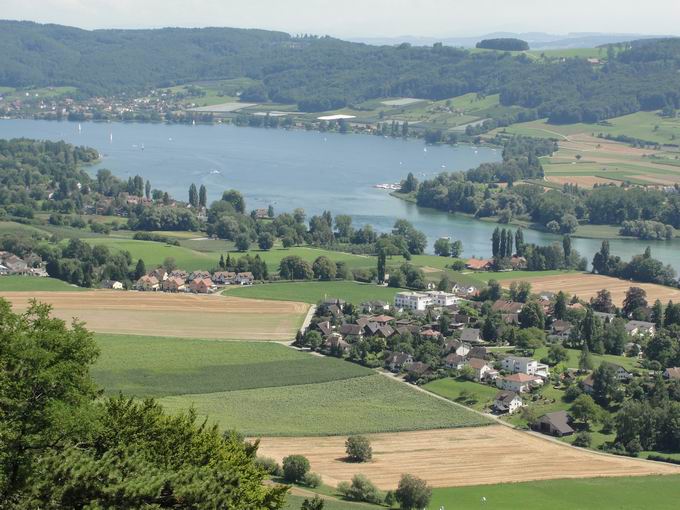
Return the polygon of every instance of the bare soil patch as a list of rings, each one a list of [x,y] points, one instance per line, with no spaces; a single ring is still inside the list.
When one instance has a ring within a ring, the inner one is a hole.
[[[179,294],[109,291],[98,290],[78,293],[60,292],[14,292],[0,293],[0,297],[8,299],[17,311],[26,309],[32,298],[53,306],[54,315],[68,321],[75,317],[85,322],[88,328],[96,332],[198,338],[288,341],[293,338],[309,306],[303,303],[246,299],[213,295]]]
[[[513,281],[527,281],[531,283],[533,292],[556,292],[560,290],[571,295],[575,295],[582,299],[587,300],[595,296],[599,290],[606,289],[611,292],[613,301],[616,305],[621,306],[627,290],[633,286],[643,288],[647,293],[647,301],[652,303],[659,298],[664,304],[670,299],[677,302],[680,298],[680,290],[655,284],[633,282],[605,276],[589,274],[571,274],[533,277],[503,280],[502,284],[508,288]]]
[[[449,487],[552,479],[649,475],[654,474],[680,474],[680,466],[623,457],[610,456],[571,447],[537,435],[518,431],[501,425],[483,427],[369,435],[373,449],[373,460],[368,463],[349,463],[344,461],[344,436],[304,438],[262,438],[259,453],[280,461],[289,454],[302,454],[310,460],[312,471],[319,473],[326,484],[335,486],[341,481],[348,481],[357,473],[364,474],[382,490],[395,489],[402,473],[414,473],[436,487]]]

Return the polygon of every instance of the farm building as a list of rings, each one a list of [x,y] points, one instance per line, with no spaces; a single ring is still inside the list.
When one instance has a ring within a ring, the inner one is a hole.
[[[566,411],[562,410],[557,412],[548,413],[539,418],[534,426],[535,430],[547,434],[560,437],[571,435],[576,431],[570,426],[571,418]]]

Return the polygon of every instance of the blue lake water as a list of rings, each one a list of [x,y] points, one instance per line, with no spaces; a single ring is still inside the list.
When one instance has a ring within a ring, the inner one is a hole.
[[[386,138],[374,136],[238,127],[230,125],[182,125],[123,123],[82,123],[79,131],[78,123],[26,120],[0,120],[0,138],[22,137],[57,140],[96,148],[102,154],[102,161],[91,169],[107,168],[122,179],[138,174],[149,180],[153,187],[166,190],[175,197],[186,200],[190,183],[206,185],[210,201],[217,199],[225,189],[239,189],[245,196],[248,209],[273,205],[277,212],[290,211],[301,206],[310,214],[317,214],[324,210],[352,215],[356,227],[370,222],[379,231],[389,231],[397,218],[407,219],[426,234],[431,245],[438,237],[449,236],[463,241],[465,256],[486,256],[490,254],[490,238],[495,225],[458,215],[424,209],[390,196],[387,191],[374,188],[375,183],[397,183],[411,171],[421,180],[443,171],[465,170],[481,163],[500,160],[500,152],[487,147],[456,146],[425,146],[422,141]],[[654,256],[680,269],[680,243],[660,241],[612,240],[612,252],[627,259],[651,244]],[[573,247],[590,260],[601,244],[599,239],[573,239]],[[560,237],[525,229],[525,241],[546,244]]]

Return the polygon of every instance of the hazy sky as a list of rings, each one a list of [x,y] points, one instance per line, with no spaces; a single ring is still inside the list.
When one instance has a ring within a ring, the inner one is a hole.
[[[433,37],[475,35],[496,31],[540,31],[553,33],[582,32],[616,32],[658,34],[680,34],[680,0],[529,0],[140,0],[0,0],[0,19],[22,19],[91,28],[131,28],[173,26],[224,26],[274,29],[294,33],[328,34],[341,37],[359,37],[412,35]]]

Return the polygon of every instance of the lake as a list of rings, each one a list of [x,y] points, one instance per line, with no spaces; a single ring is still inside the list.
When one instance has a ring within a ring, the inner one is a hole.
[[[396,219],[405,218],[428,236],[430,247],[436,238],[448,236],[463,241],[465,256],[490,256],[490,237],[496,225],[461,216],[421,208],[390,196],[388,191],[374,188],[378,183],[397,183],[411,171],[420,180],[431,177],[442,171],[466,170],[482,163],[501,160],[501,151],[486,147],[456,146],[425,146],[422,140],[405,140],[373,136],[306,131],[236,127],[231,125],[183,125],[124,123],[80,123],[61,122],[13,119],[0,121],[0,138],[22,137],[57,140],[94,147],[102,154],[102,161],[90,169],[95,173],[98,168],[107,168],[122,179],[138,174],[149,180],[153,187],[168,191],[174,197],[186,200],[190,183],[206,185],[210,201],[219,198],[224,190],[234,188],[244,193],[248,209],[273,205],[277,213],[303,207],[310,216],[329,209],[333,214],[350,213],[356,226],[371,224],[379,231],[389,231]],[[654,256],[680,270],[679,241],[611,240],[612,252],[626,260],[651,245]],[[601,244],[601,240],[573,238],[573,247],[590,260]],[[559,240],[559,236],[525,229],[525,241],[543,244]]]

